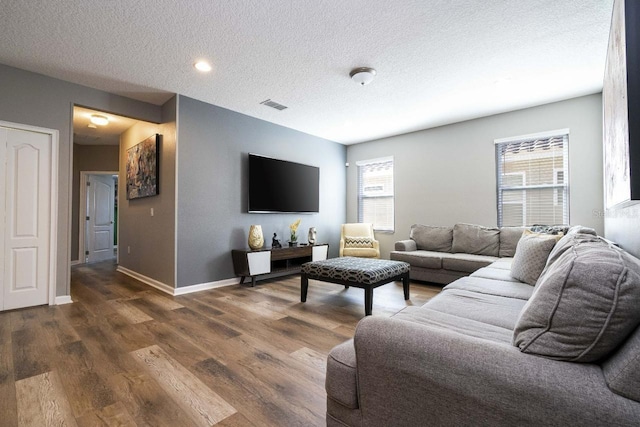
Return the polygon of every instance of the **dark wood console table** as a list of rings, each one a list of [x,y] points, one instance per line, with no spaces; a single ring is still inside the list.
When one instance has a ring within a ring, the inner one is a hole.
[[[328,244],[317,244],[315,245],[302,245],[293,247],[271,248],[267,248],[255,250],[248,249],[232,250],[232,255],[235,274],[241,277],[240,284],[244,283],[245,278],[251,277],[251,286],[255,286],[256,278],[261,279],[299,273],[302,264],[306,262],[323,260],[328,258]]]

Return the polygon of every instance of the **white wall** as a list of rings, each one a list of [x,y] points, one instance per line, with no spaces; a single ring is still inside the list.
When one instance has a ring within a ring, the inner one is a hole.
[[[408,238],[410,226],[415,223],[450,226],[458,222],[464,222],[493,226],[497,224],[495,155],[494,146],[495,139],[567,128],[570,129],[569,153],[570,185],[570,222],[595,228],[599,234],[603,234],[602,131],[601,93],[569,100],[373,141],[348,146],[347,159],[350,165],[347,174],[347,222],[357,222],[357,161],[389,156],[394,156],[395,200],[395,233],[375,233],[381,244],[381,256],[387,259],[395,241]]]

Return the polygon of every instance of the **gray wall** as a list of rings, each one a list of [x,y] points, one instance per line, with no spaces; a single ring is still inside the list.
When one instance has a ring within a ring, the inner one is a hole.
[[[118,202],[119,210],[119,259],[119,265],[173,287],[175,286],[175,209],[176,119],[177,113],[176,106],[177,98],[173,97],[162,108],[162,124],[139,122],[123,133],[120,138],[120,165]],[[162,135],[160,142],[159,177],[159,194],[155,196],[130,200],[126,200],[126,158],[128,149],[156,133]],[[155,213],[151,217],[152,207]]]
[[[566,128],[570,129],[569,157],[570,181],[570,222],[595,228],[599,233],[603,233],[602,130],[601,94],[596,94],[569,100],[373,141],[349,146],[346,154],[350,165],[347,175],[347,221],[357,221],[357,161],[394,155],[395,191],[395,233],[375,233],[381,244],[381,255],[386,258],[395,241],[408,238],[410,226],[415,223],[450,226],[458,221],[493,226],[497,224],[495,159],[494,144],[495,139]]]
[[[624,249],[640,259],[640,203],[636,203],[630,206],[614,208],[607,210],[605,214],[605,237],[613,241],[619,245]]]
[[[0,64],[0,120],[59,130],[59,177],[57,239],[57,256],[56,291],[58,296],[69,295],[69,265],[71,257],[70,249],[72,161],[72,107],[76,104],[134,118],[156,122],[160,122],[161,116],[160,107],[34,73]]]
[[[71,238],[71,260],[79,260],[79,220],[80,202],[79,198],[80,194],[80,171],[118,171],[119,167],[119,147],[116,145],[85,145],[73,144],[73,173],[72,196],[72,215]]]
[[[270,246],[272,236],[275,231],[283,243],[288,240],[288,226],[298,218],[302,220],[299,230],[302,242],[306,241],[308,227],[316,226],[319,242],[330,243],[330,256],[336,256],[341,224],[346,216],[345,197],[346,174],[345,170],[346,148],[342,145],[185,97],[179,96],[178,171],[178,208],[177,281],[178,287],[221,280],[234,277],[230,249],[247,247],[248,231],[251,224],[261,224],[266,245]],[[247,214],[248,152],[320,167],[320,214]]]

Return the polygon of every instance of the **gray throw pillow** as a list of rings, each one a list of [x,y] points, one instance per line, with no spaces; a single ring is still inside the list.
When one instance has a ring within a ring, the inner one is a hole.
[[[511,276],[520,281],[528,284],[534,286],[545,266],[550,253],[554,247],[557,241],[560,236],[530,232],[526,229],[517,245],[515,255],[511,267]]]
[[[535,354],[555,359],[576,362],[595,362],[602,359],[619,346],[640,323],[640,261],[623,251],[600,239],[596,241],[579,241],[561,254],[540,279],[532,296],[524,307],[516,324],[513,342],[522,352]]]
[[[423,250],[445,252],[451,252],[452,240],[452,233],[453,231],[451,227],[428,226],[417,224],[411,226],[410,238],[416,242],[417,249]]]
[[[500,230],[497,228],[491,228],[470,224],[459,223],[454,225],[453,230],[453,235],[452,252],[492,256],[498,257],[499,253],[499,248],[500,244],[499,237]]]

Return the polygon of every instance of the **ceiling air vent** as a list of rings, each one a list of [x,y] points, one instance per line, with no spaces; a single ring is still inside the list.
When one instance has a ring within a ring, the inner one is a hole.
[[[261,102],[260,104],[270,107],[271,107],[280,111],[285,109],[288,108],[288,107],[273,101],[271,99],[267,99],[267,100]]]

